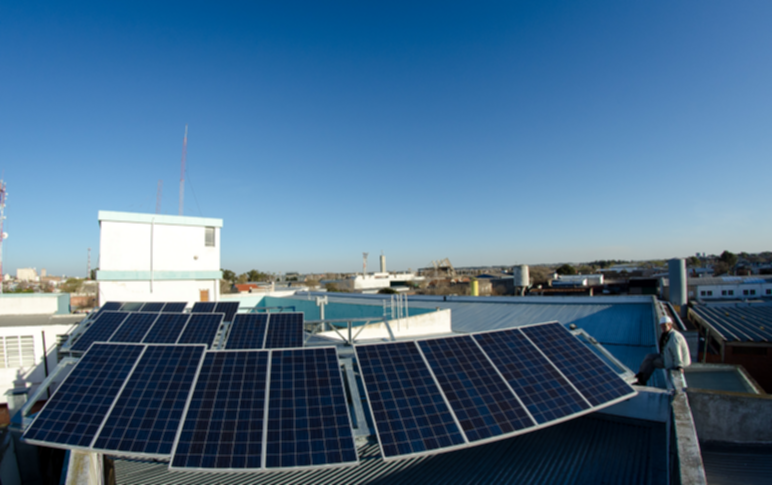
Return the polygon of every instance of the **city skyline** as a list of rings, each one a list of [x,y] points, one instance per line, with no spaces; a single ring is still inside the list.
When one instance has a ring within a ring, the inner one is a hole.
[[[222,267],[236,271],[361,272],[361,253],[386,254],[389,269],[420,268],[447,257],[456,266],[665,259],[705,253],[766,251],[772,237],[766,183],[772,173],[772,107],[769,20],[772,6],[767,2],[623,5],[605,0],[585,3],[544,2],[443,3],[364,5],[355,2],[203,5],[187,3],[154,5],[87,2],[6,5],[0,31],[5,83],[0,95],[0,169],[8,191],[3,252],[4,273],[27,267],[46,268],[51,275],[85,276],[87,249],[92,248],[92,269],[99,266],[98,210],[155,213],[158,182],[162,182],[161,214],[177,215],[183,132],[189,125],[184,215],[222,218]]]

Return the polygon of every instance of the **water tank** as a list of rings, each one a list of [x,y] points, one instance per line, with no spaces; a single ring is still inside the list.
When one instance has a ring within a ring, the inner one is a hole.
[[[687,291],[687,277],[685,260],[680,258],[676,258],[668,261],[669,275],[669,300],[674,305],[680,306],[688,304]]]
[[[380,271],[381,273],[385,273],[386,271],[386,259],[384,254],[380,255]]]
[[[528,265],[517,265],[519,266],[514,266],[512,270],[514,279],[514,287],[529,287],[529,269]]]

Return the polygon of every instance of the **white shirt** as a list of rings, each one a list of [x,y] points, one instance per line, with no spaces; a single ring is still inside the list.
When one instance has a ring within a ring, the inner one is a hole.
[[[688,346],[685,339],[682,334],[674,330],[671,330],[669,338],[662,352],[664,364],[666,369],[685,368],[691,364],[691,360]]]

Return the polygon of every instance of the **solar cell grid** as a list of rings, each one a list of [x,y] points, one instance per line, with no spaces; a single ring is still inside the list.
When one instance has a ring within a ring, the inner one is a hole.
[[[555,420],[585,410],[590,407],[568,383],[557,370],[525,337],[518,329],[507,330],[477,334],[473,336],[539,424]]]
[[[364,381],[382,452],[385,459],[433,451],[465,444],[465,440],[414,341],[387,344],[356,346],[357,359]]]
[[[304,343],[303,317],[303,313],[271,313],[269,318],[265,341],[264,348],[268,349],[275,348],[294,348],[303,347]]]
[[[191,314],[165,314],[161,313],[158,317],[153,325],[148,331],[143,340],[143,343],[167,343],[169,344],[176,343],[186,324]]]
[[[238,312],[239,302],[217,302],[213,311],[213,312],[218,313],[225,313],[224,322],[232,322],[235,314]]]
[[[511,390],[474,341],[471,336],[419,341],[419,345],[448,400],[469,441],[476,441],[503,435],[536,425]]]
[[[187,305],[187,302],[167,302],[164,306],[162,310],[163,313],[174,313],[183,312]]]
[[[193,306],[191,313],[210,313],[214,312],[216,304],[215,302],[196,302]]]
[[[259,469],[262,465],[262,451],[268,352],[262,351],[219,351],[207,352],[183,420],[183,425],[174,449],[170,465],[171,469],[238,470]]]
[[[206,344],[210,349],[213,343],[223,319],[223,315],[218,313],[205,313],[203,314],[191,314],[186,326],[179,338],[177,343],[197,343]]]
[[[336,352],[334,348],[315,348],[291,350],[275,350],[271,352],[270,383],[266,445],[266,468],[300,467],[354,463],[358,461],[345,394]]]
[[[159,314],[157,313],[134,312],[136,313],[130,313],[123,323],[110,338],[109,342],[117,342],[136,343],[141,342],[147,332],[156,320]]]
[[[561,371],[590,403],[595,406],[617,399],[635,391],[614,373],[607,365],[574,337],[559,323],[552,324],[523,327],[522,332],[536,344],[544,353]]]
[[[268,314],[247,313],[249,314],[237,314],[232,324],[226,345],[226,349],[262,349],[265,337],[268,318]]]
[[[127,312],[103,311],[90,325],[71,347],[71,350],[75,352],[83,352],[87,351],[93,342],[99,341],[104,342],[108,341],[129,315]]]
[[[108,311],[116,311],[120,309],[123,304],[123,302],[106,302],[101,308],[101,310]]]
[[[195,375],[204,353],[205,346],[152,345],[147,348],[117,399],[94,443],[93,448],[109,452],[166,457],[170,455],[174,440]]]
[[[143,305],[139,311],[146,312],[160,312],[163,308],[165,304],[166,303],[160,302],[148,302]]]
[[[95,343],[82,358],[39,413],[24,434],[25,440],[49,446],[85,448],[89,447],[120,389],[144,349],[143,345]]]

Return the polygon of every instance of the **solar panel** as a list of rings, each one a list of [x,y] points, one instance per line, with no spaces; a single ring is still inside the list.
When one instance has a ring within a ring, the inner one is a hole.
[[[129,315],[120,327],[109,339],[110,342],[124,342],[128,343],[132,342],[137,343],[142,341],[147,332],[156,320],[159,315],[158,313],[134,312]]]
[[[225,349],[262,349],[265,338],[268,316],[267,314],[247,313],[236,315],[231,326],[230,332]]]
[[[183,419],[183,424],[173,449],[170,469],[229,470],[241,471],[262,468],[268,351],[218,351],[207,352]]]
[[[139,311],[146,312],[160,312],[163,308],[165,304],[164,302],[148,302],[143,305]]]
[[[465,444],[465,439],[415,342],[398,342],[373,345],[359,345],[355,347],[358,362],[363,378],[379,442],[384,459],[398,458],[410,455],[440,451],[444,448],[457,447]]]
[[[358,461],[339,364],[335,348],[314,348],[310,349],[276,350],[271,352],[270,378],[265,454],[265,466],[270,469],[327,465],[354,464]]]
[[[560,373],[518,329],[507,330],[484,333],[473,335],[476,340],[539,424],[547,423],[588,409],[590,405],[582,398]]]
[[[593,406],[597,406],[619,398],[631,393],[632,388],[621,379],[598,357],[583,344],[576,339],[563,325],[556,323],[543,325],[523,327],[522,332],[536,344]]]
[[[223,315],[218,313],[210,313],[196,314],[191,314],[186,326],[176,343],[197,343],[206,344],[208,348],[212,347],[213,343],[223,319]]]
[[[239,306],[239,302],[217,302],[213,311],[215,313],[225,313],[224,322],[232,322],[235,314],[238,312]]]
[[[124,303],[122,302],[107,302],[102,306],[100,310],[107,311],[118,311]]]
[[[24,434],[24,439],[32,443],[47,446],[70,448],[75,447],[88,448],[120,389],[143,350],[145,346],[132,344],[95,343],[91,348],[79,361],[36,417]]]
[[[172,344],[177,342],[191,314],[184,314],[172,313],[166,314],[162,313],[158,317],[153,325],[148,331],[143,340],[143,343],[165,343]]]
[[[536,425],[521,403],[475,342],[470,336],[419,341],[419,345],[469,441],[477,441],[509,434]]]
[[[122,305],[120,310],[126,312],[131,312],[140,311],[140,309],[146,304],[143,302],[127,302]]]
[[[103,311],[91,324],[72,346],[70,350],[76,352],[83,352],[87,351],[93,342],[98,341],[106,342],[120,326],[130,313],[125,312]]]
[[[271,313],[268,323],[264,348],[294,348],[303,347],[304,342],[303,321],[303,313],[298,312],[296,313]]]
[[[182,418],[183,411],[205,350],[203,345],[188,346],[174,345],[149,345],[140,359],[106,419],[92,447],[100,451],[155,458],[170,456],[175,437]]]
[[[174,313],[183,312],[187,305],[187,302],[167,302],[161,311],[164,313]]]
[[[196,302],[193,306],[191,313],[210,313],[214,312],[216,304],[215,302]]]

